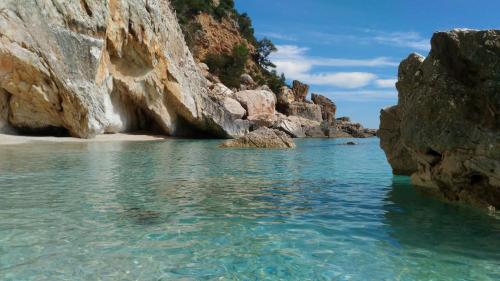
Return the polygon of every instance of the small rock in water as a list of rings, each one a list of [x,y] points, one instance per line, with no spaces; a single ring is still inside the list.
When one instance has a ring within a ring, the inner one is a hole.
[[[350,141],[351,142],[347,142],[346,145],[357,145],[357,143]]]
[[[229,140],[221,144],[220,147],[225,148],[295,148],[295,144],[290,136],[283,132],[275,129],[270,129],[266,127],[262,127],[238,139]]]

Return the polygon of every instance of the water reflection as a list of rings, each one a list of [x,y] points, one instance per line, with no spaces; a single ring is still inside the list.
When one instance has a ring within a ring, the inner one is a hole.
[[[409,179],[404,177],[395,177],[393,184],[386,201],[384,219],[392,246],[397,250],[400,259],[412,260],[413,267],[405,272],[409,276],[426,276],[430,279],[438,279],[440,272],[451,272],[455,275],[461,276],[462,280],[498,280],[500,276],[498,267],[494,268],[493,264],[500,265],[500,225],[498,217],[486,214],[483,210],[443,202],[438,199],[430,197],[414,188],[409,183]],[[479,274],[478,268],[489,269]]]

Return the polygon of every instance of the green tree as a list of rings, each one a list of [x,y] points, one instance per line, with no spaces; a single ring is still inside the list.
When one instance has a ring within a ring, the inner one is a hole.
[[[273,43],[269,39],[265,38],[259,41],[258,40],[257,46],[256,53],[254,56],[254,61],[258,64],[263,68],[274,68],[277,66],[273,64],[269,58],[270,54],[277,51],[277,49]]]

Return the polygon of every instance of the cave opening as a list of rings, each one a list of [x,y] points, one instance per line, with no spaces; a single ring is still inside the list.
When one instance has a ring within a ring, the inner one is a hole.
[[[177,123],[177,129],[175,133],[175,137],[190,139],[219,139],[222,137],[207,131],[209,130],[203,130],[189,122],[184,118],[180,116],[178,116]]]
[[[67,129],[63,127],[49,126],[45,126],[47,127],[34,128],[26,127],[13,127],[13,128],[17,134],[25,136],[44,137],[69,137],[71,136],[68,129]]]

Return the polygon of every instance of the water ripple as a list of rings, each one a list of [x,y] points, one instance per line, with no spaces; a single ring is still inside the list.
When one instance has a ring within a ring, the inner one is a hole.
[[[0,148],[0,280],[455,280],[500,280],[500,221],[480,211],[446,204],[424,196],[412,189],[407,178],[393,178],[377,139],[361,140],[358,146],[339,145],[344,140],[299,140],[297,150],[225,150],[217,148],[218,141],[168,140],[164,142],[136,143],[62,144],[30,144]]]

